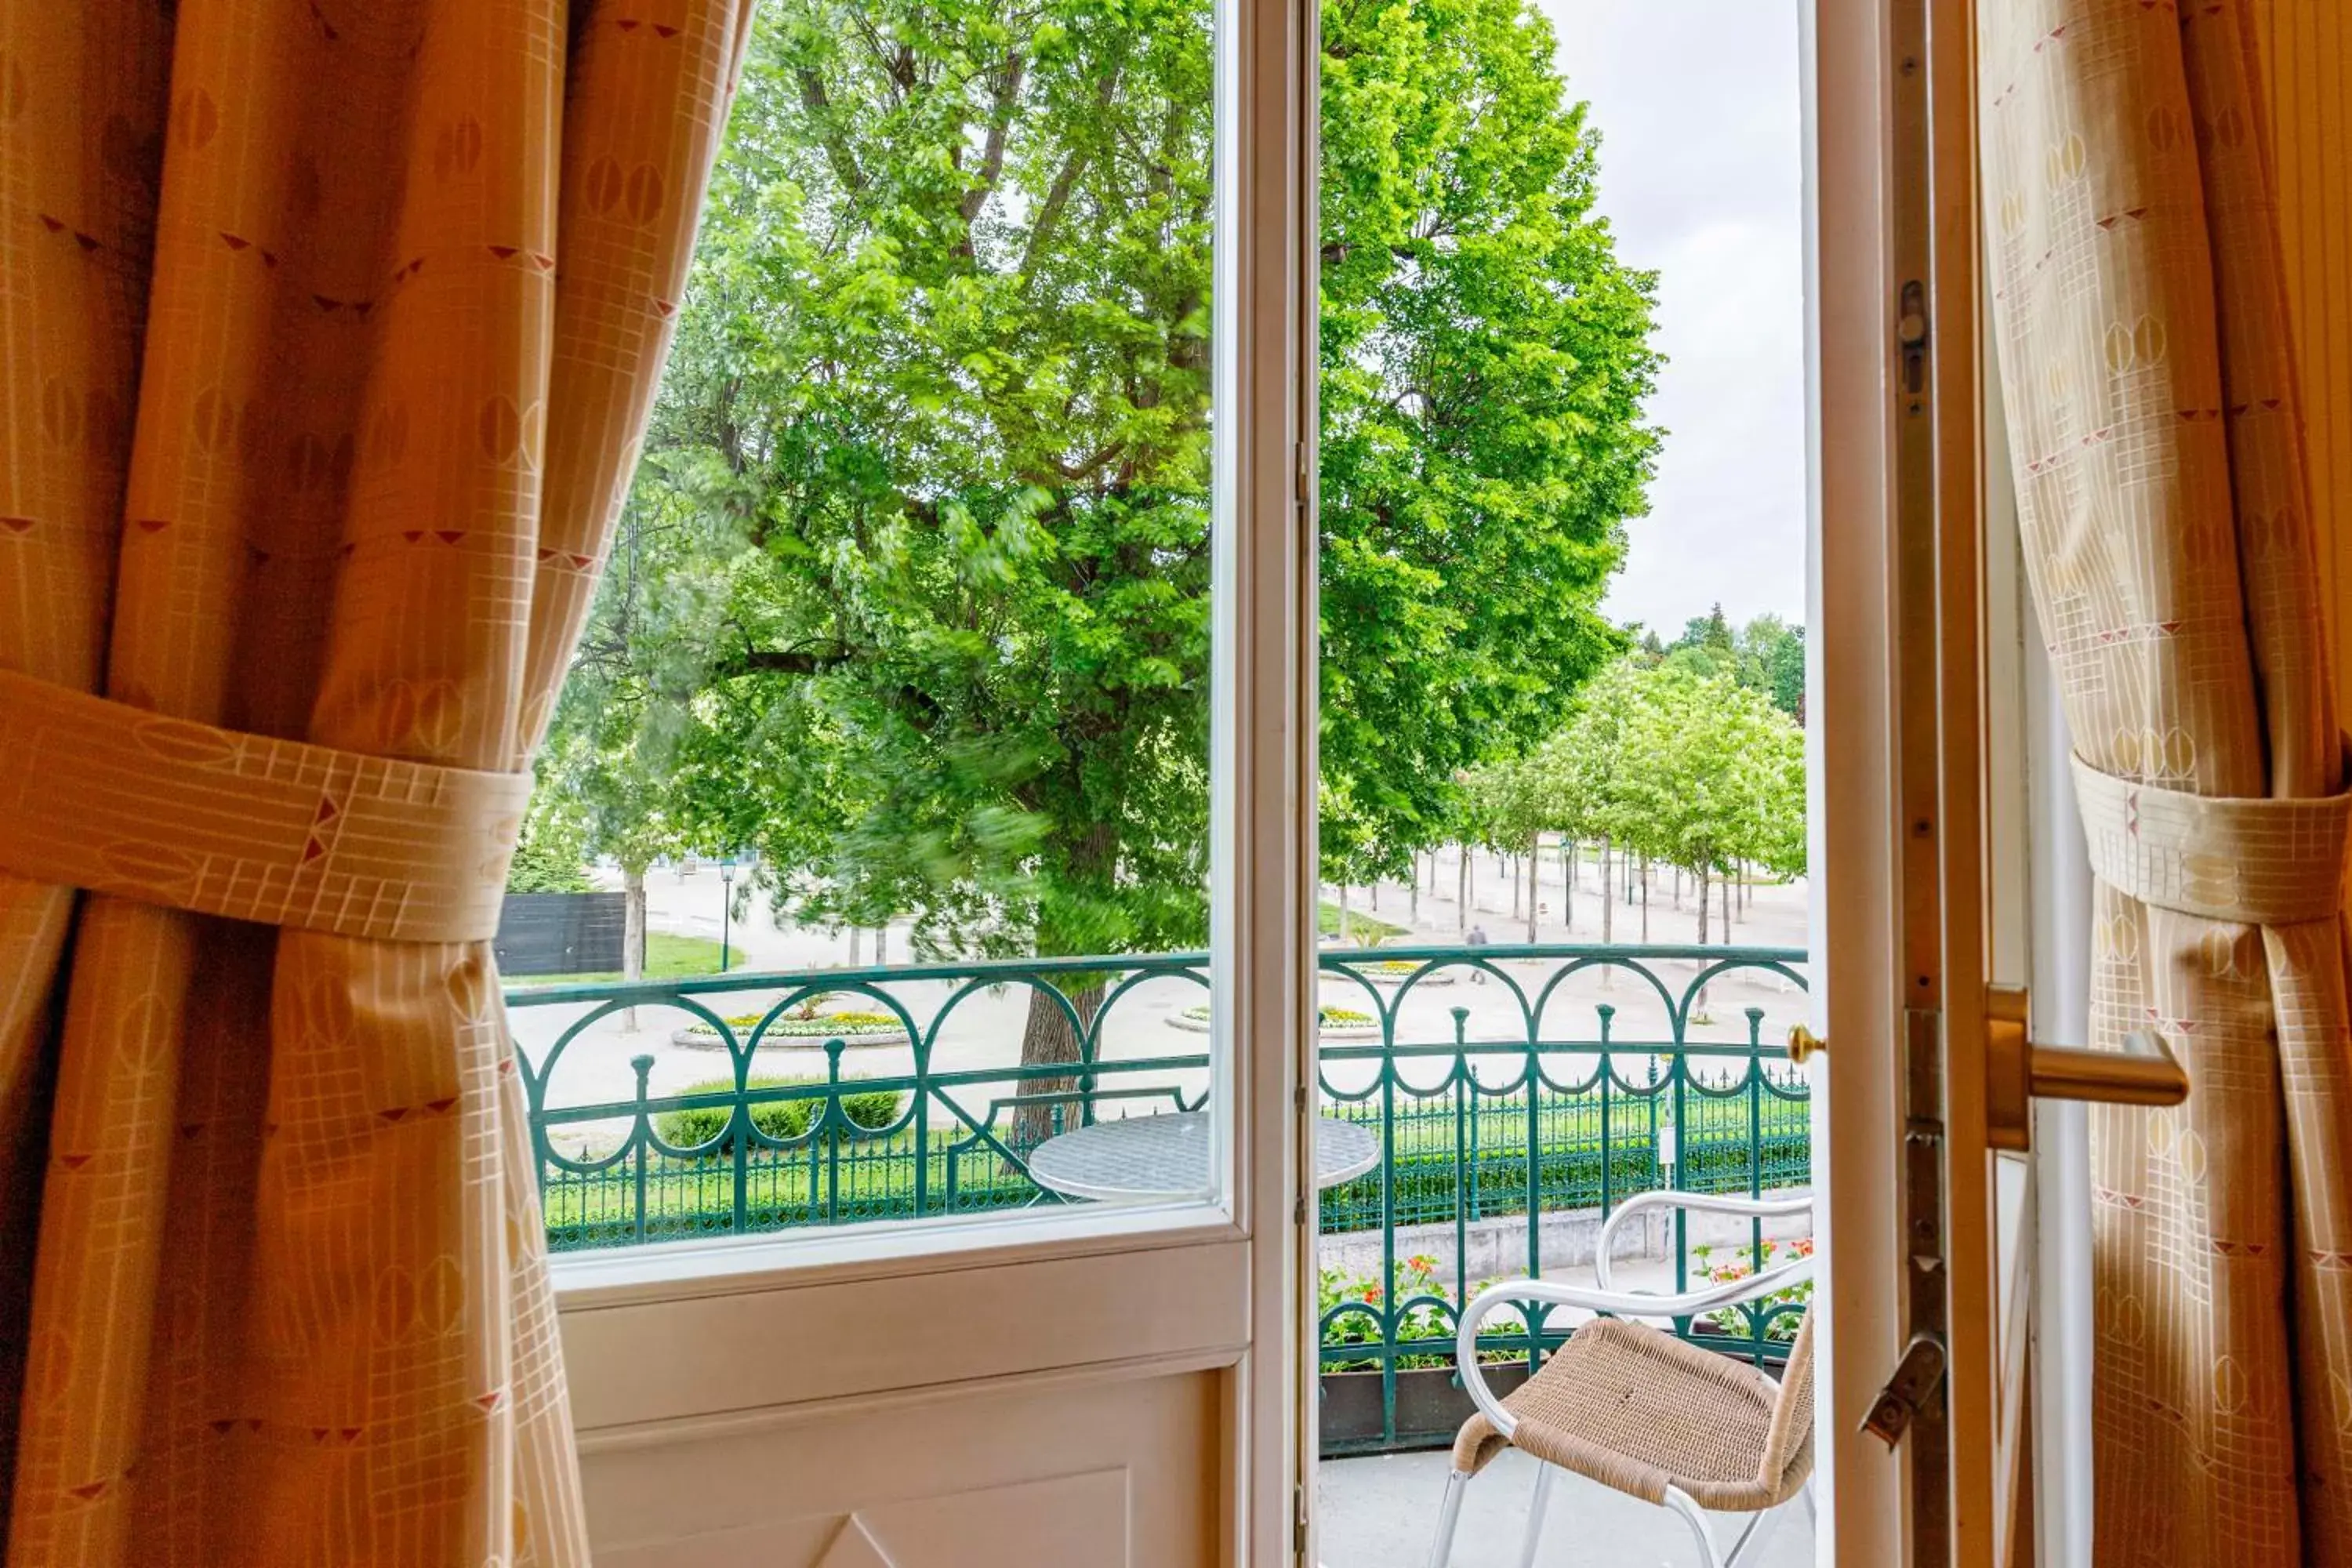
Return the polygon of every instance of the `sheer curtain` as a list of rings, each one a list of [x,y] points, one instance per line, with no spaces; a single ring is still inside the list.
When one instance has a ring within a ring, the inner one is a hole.
[[[2115,1047],[2135,1028],[2158,1031],[2189,1067],[2193,1093],[2177,1111],[2093,1111],[2096,1347],[2094,1417],[2097,1559],[2102,1564],[2252,1565],[2352,1563],[2352,1020],[2340,903],[2347,818],[2317,532],[2297,385],[2256,18],[2233,0],[2019,0],[1979,7],[1984,196],[1998,350],[2029,574],[2066,711],[2096,888],[2091,1021],[2095,1042]]]
[[[10,1564],[584,1563],[587,1553],[529,1149],[488,942],[536,746],[585,611],[658,373],[748,18],[748,0],[5,0],[0,16],[0,1485]]]

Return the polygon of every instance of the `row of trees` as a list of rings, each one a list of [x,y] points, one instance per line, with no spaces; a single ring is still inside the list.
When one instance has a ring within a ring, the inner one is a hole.
[[[1523,757],[1475,769],[1466,775],[1464,841],[1517,855],[1530,882],[1526,906],[1529,940],[1534,940],[1535,874],[1545,836],[1559,836],[1563,856],[1580,842],[1601,845],[1602,886],[1613,886],[1612,858],[1671,868],[1694,879],[1698,893],[1696,940],[1709,941],[1711,885],[1744,867],[1785,876],[1803,874],[1807,854],[1804,737],[1797,722],[1765,695],[1726,674],[1703,673],[1686,661],[1635,656],[1612,666],[1580,693],[1570,721]],[[1723,931],[1728,941],[1730,889],[1724,888]]]

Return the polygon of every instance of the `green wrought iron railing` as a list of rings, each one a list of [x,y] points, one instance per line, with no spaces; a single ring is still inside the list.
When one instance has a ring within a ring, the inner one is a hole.
[[[1029,1179],[1027,1155],[1044,1137],[1098,1119],[1202,1107],[1211,1080],[1202,1031],[1209,979],[1203,953],[904,965],[509,991],[551,1246],[564,1250],[1050,1205],[1064,1201]],[[1324,1025],[1319,1073],[1325,1114],[1359,1121],[1381,1142],[1373,1171],[1321,1194],[1323,1370],[1378,1377],[1378,1421],[1325,1439],[1330,1453],[1395,1447],[1415,1438],[1410,1373],[1451,1366],[1454,1313],[1489,1277],[1561,1271],[1624,1196],[1662,1187],[1755,1194],[1809,1184],[1811,1115],[1803,1082],[1767,1042],[1801,1016],[1805,954],[1762,947],[1501,945],[1332,951],[1322,953]],[[1697,1272],[1759,1267],[1771,1249],[1810,1245],[1750,1226],[1707,1247],[1676,1221],[1653,1269],[1660,1289],[1686,1287]],[[1696,1342],[1767,1360],[1791,1334],[1801,1301],[1790,1299],[1676,1326]],[[1033,996],[1066,1021],[1076,1060],[1022,1065],[1019,1044]],[[1539,1314],[1497,1331],[1489,1357],[1531,1363],[1566,1331]],[[614,1018],[630,1009],[641,1028],[625,1034]]]

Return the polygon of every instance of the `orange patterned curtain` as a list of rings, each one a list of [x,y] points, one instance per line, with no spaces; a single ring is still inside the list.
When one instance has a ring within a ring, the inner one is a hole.
[[[2000,361],[2028,571],[2076,747],[2075,773],[2097,883],[2092,1036],[2112,1048],[2135,1028],[2158,1031],[2186,1063],[2194,1089],[2178,1111],[2095,1111],[2096,1555],[2103,1566],[2270,1568],[2352,1563],[2352,1021],[2340,913],[2347,806],[2266,131],[2254,21],[2240,0],[2006,0],[1979,6],[1985,204]]]
[[[525,1564],[588,1559],[529,1145],[487,942],[534,750],[583,620],[656,380],[749,18],[740,0],[0,0],[0,1521],[8,1564]]]

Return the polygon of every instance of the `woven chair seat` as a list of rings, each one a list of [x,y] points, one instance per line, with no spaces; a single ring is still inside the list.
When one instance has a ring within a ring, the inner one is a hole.
[[[1696,1347],[1645,1324],[1600,1318],[1581,1325],[1530,1380],[1501,1402],[1518,1424],[1507,1440],[1482,1413],[1462,1426],[1454,1449],[1454,1468],[1474,1475],[1507,1446],[1634,1497],[1660,1504],[1671,1485],[1705,1508],[1733,1511],[1760,1511],[1793,1498],[1810,1474],[1811,1460],[1811,1323],[1809,1319],[1791,1352],[1788,1388],[1755,1367]]]

